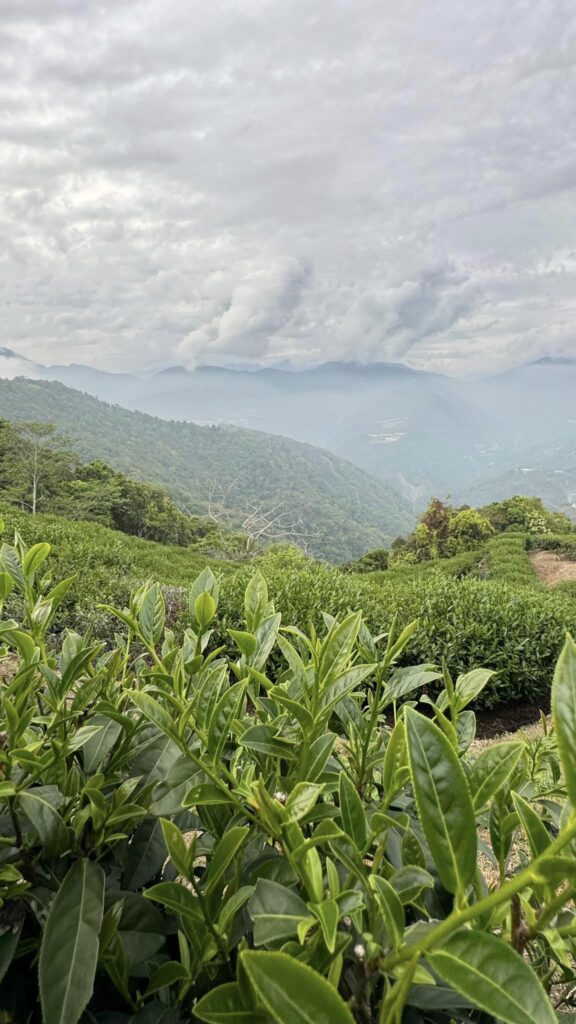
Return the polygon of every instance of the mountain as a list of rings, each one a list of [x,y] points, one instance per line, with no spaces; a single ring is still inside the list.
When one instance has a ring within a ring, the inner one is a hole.
[[[336,455],[288,438],[228,425],[200,426],[194,423],[169,421],[107,403],[56,382],[17,378],[10,380],[0,379],[0,415],[12,421],[33,420],[52,423],[73,439],[82,458],[103,460],[131,477],[164,485],[175,499],[191,511],[205,514],[211,494],[215,506],[223,501],[231,511],[233,524],[238,524],[255,508],[256,517],[276,509],[281,518],[274,533],[288,526],[287,534],[317,556],[336,561],[347,560],[371,548],[383,545],[413,525],[410,507],[389,487]]]
[[[227,423],[284,435],[328,449],[399,489],[410,503],[421,505],[431,492],[445,492],[467,480],[474,481],[482,474],[483,453],[495,444],[493,421],[472,406],[460,383],[440,375],[419,372],[399,364],[374,364],[329,363],[301,371],[281,369],[237,370],[206,366],[191,371],[177,366],[149,375],[110,374],[78,366],[54,366],[35,371],[46,379],[56,379],[110,401],[160,417],[215,424]]]
[[[504,499],[514,493],[521,493],[531,496],[544,497],[548,507],[567,513],[576,519],[576,435],[568,435],[562,438],[525,450],[517,455],[517,462],[509,467],[506,472],[488,478],[467,492],[466,499],[470,504],[481,505]]]
[[[102,399],[163,418],[183,420],[200,424],[229,424],[274,433],[322,447],[352,463],[398,490],[413,509],[420,510],[432,495],[470,502],[483,486],[496,489],[501,497],[522,486],[528,489],[526,468],[543,471],[541,497],[555,506],[569,507],[572,490],[567,476],[565,488],[556,470],[566,471],[561,450],[548,447],[544,464],[531,465],[541,447],[576,438],[576,359],[548,357],[481,380],[461,381],[392,363],[362,364],[332,362],[302,370],[284,368],[244,369],[207,366],[191,370],[176,365],[157,372],[114,374],[78,365],[43,367],[31,363],[32,376],[61,381]]]

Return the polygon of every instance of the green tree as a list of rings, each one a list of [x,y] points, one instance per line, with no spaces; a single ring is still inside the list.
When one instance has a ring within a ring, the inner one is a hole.
[[[494,528],[486,516],[476,509],[468,508],[459,511],[451,517],[449,527],[449,535],[457,540],[460,546],[466,548],[486,540],[495,533]]]
[[[76,458],[69,446],[69,442],[52,425],[28,422],[15,425],[2,421],[0,425],[0,488],[5,499],[28,510],[34,515],[65,487],[75,470]]]

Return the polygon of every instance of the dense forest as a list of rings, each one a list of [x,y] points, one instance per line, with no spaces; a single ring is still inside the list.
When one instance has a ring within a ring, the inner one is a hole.
[[[278,518],[275,539],[288,538],[306,548],[311,554],[337,562],[361,555],[367,549],[389,543],[413,524],[413,514],[403,499],[388,485],[374,479],[337,456],[287,438],[229,426],[199,426],[193,423],[168,421],[103,403],[85,394],[52,382],[20,380],[0,380],[0,407],[5,418],[12,421],[35,421],[53,425],[72,440],[74,449],[83,461],[101,460],[131,478],[164,487],[181,508],[199,516],[209,512],[226,525],[237,527],[265,525],[261,520]]]

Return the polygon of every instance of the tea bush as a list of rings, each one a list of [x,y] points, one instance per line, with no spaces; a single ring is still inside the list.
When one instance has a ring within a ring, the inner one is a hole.
[[[541,537],[529,539],[531,548],[537,548],[541,550],[545,550],[557,552],[562,557],[568,560],[576,560],[576,534],[554,534]]]
[[[490,579],[501,581],[515,585],[537,586],[539,582],[531,563],[528,553],[529,538],[526,534],[516,533],[504,533],[491,540],[486,547],[486,552]]]
[[[516,701],[548,703],[551,676],[567,630],[576,631],[576,605],[569,597],[541,587],[519,587],[467,577],[462,579],[450,578],[439,572],[410,573],[400,576],[388,573],[359,575],[345,574],[326,566],[309,563],[293,568],[276,566],[273,556],[260,562],[272,598],[284,619],[304,630],[322,625],[321,608],[337,618],[356,608],[362,608],[365,622],[376,633],[388,630],[396,615],[401,628],[418,618],[418,626],[412,640],[410,654],[418,660],[439,662],[444,656],[455,674],[467,672],[480,662],[497,672],[477,699],[476,707],[492,707],[498,704]],[[241,628],[242,595],[250,577],[250,569],[244,569],[228,578],[221,598],[220,613],[225,627]],[[408,664],[408,653],[399,664]]]
[[[19,593],[23,620],[0,619],[0,768],[0,1010],[4,1021],[52,1024],[225,1024],[386,1024],[555,1023],[557,1010],[572,1012],[576,1004],[574,881],[576,861],[576,645],[568,638],[554,675],[553,698],[555,734],[536,753],[521,741],[502,742],[470,758],[476,720],[470,705],[491,681],[491,671],[479,667],[454,679],[445,666],[397,664],[413,647],[417,623],[373,635],[358,611],[325,621],[308,635],[282,621],[258,572],[244,590],[242,628],[229,631],[233,657],[214,646],[213,626],[219,603],[218,582],[208,569],[189,588],[189,625],[179,641],[167,627],[161,587],[150,582],[135,590],[126,608],[110,609],[122,634],[113,648],[68,632],[59,651],[50,650],[49,630],[71,584],[48,584],[44,571],[50,545],[27,547],[18,536],[0,550],[0,603]],[[273,671],[273,651],[278,650],[282,664]],[[439,691],[435,702],[426,693],[431,684]]]

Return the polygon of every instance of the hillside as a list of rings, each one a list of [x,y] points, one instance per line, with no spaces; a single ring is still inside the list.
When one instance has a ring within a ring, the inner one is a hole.
[[[412,506],[420,509],[433,494],[449,495],[474,504],[484,494],[505,497],[520,489],[523,468],[551,471],[532,485],[525,481],[528,493],[536,493],[558,508],[571,504],[572,481],[555,479],[555,471],[570,469],[558,447],[576,446],[576,431],[572,411],[576,380],[576,360],[543,359],[485,379],[462,381],[396,364],[328,363],[301,371],[275,368],[247,370],[206,366],[191,370],[179,366],[151,373],[111,373],[80,365],[44,366],[27,362],[5,349],[2,372],[59,381],[105,400],[165,418],[216,424],[226,423],[283,435],[327,449],[398,489]],[[544,465],[539,461],[537,449],[547,448]]]
[[[335,455],[290,439],[231,426],[199,426],[192,423],[168,421],[106,403],[57,383],[18,378],[0,381],[0,415],[13,421],[32,420],[52,423],[73,439],[80,455],[87,460],[98,458],[136,479],[162,484],[191,512],[205,513],[209,495],[215,483],[237,524],[253,503],[262,503],[264,510],[280,506],[285,513],[285,525],[296,524],[293,540],[303,544],[311,554],[338,562],[361,554],[365,550],[385,544],[412,525],[408,505],[391,488]]]

